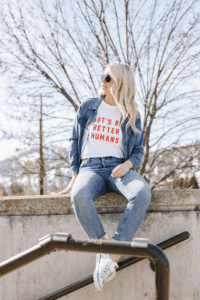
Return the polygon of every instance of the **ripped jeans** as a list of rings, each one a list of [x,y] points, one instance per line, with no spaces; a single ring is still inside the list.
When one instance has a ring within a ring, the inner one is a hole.
[[[144,178],[131,168],[123,177],[112,177],[111,174],[113,169],[118,165],[124,162],[125,160],[121,158],[111,157],[102,157],[98,158],[87,158],[82,160],[78,175],[71,190],[71,198],[72,204],[76,217],[89,239],[99,239],[106,235],[101,221],[96,211],[93,199],[108,191],[106,189],[106,182],[111,190],[117,192],[125,196],[128,201],[127,206],[123,213],[118,225],[113,239],[119,241],[131,241],[143,220],[151,200],[151,192]]]

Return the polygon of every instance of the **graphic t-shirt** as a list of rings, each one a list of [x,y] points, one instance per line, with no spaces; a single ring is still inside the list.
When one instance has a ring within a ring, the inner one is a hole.
[[[83,146],[82,154],[81,158],[98,157],[113,156],[119,158],[124,158],[124,153],[122,139],[122,133],[119,122],[120,124],[121,113],[117,106],[112,106],[102,101],[98,108],[96,117],[94,121],[91,125],[89,129],[89,134],[87,140]]]

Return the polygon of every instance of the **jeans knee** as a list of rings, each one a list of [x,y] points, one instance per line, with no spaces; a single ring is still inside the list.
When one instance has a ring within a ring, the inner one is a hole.
[[[151,191],[149,188],[145,190],[144,197],[147,204],[149,205],[151,201]]]
[[[71,203],[74,208],[83,207],[87,207],[88,203],[88,198],[84,193],[80,191],[76,192],[72,191],[74,192],[71,192]]]
[[[72,205],[77,205],[80,201],[81,200],[80,197],[80,193],[78,192],[72,192],[71,190],[71,201]]]
[[[141,204],[149,206],[149,205],[151,201],[151,192],[149,188],[144,188],[146,189],[141,190],[139,194],[137,196],[138,199]]]

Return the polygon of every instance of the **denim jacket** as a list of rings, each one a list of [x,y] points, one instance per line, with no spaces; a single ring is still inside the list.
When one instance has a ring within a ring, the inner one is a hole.
[[[99,97],[97,98],[91,98],[87,100],[80,105],[76,116],[71,134],[69,140],[70,143],[69,148],[69,160],[71,168],[72,174],[79,172],[79,168],[81,163],[81,152],[87,140],[90,126],[93,122],[96,116],[98,107],[103,99],[103,97]],[[135,169],[139,169],[141,164],[144,152],[143,147],[143,135],[141,125],[141,119],[138,111],[138,115],[136,119],[136,126],[141,133],[135,134],[130,125],[125,131],[125,126],[128,120],[127,118],[121,125],[123,139],[123,143],[125,156],[125,161],[129,159],[132,163]]]

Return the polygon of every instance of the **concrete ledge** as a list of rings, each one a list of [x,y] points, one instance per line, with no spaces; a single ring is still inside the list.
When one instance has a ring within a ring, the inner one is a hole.
[[[155,244],[170,238],[184,231],[188,231],[190,235],[189,239],[165,250],[170,263],[170,300],[200,300],[200,190],[188,190],[180,190],[152,191],[152,200],[147,213],[134,237],[149,238],[150,243]],[[38,240],[50,233],[62,232],[71,234],[74,239],[87,239],[86,235],[76,218],[71,207],[70,195],[63,196],[31,196],[5,197],[0,199],[0,239],[1,243],[0,256],[2,262],[38,244]],[[0,300],[30,300],[43,299],[43,297],[92,274],[94,270],[96,258],[94,253],[56,251],[13,272],[1,278],[0,293]],[[60,298],[64,300],[100,300],[104,299],[109,300],[133,299],[155,300],[155,273],[151,270],[147,259],[117,273],[115,279],[107,283],[101,293],[97,292],[93,284]],[[114,235],[123,211],[128,201],[122,195],[114,193],[107,193],[95,199],[95,204],[105,231],[110,239]]]
[[[61,214],[73,214],[73,210],[71,204],[70,194],[59,196],[56,195],[34,196],[28,196],[6,197],[0,198],[0,216],[9,215],[37,215],[46,214],[50,215]],[[181,210],[192,211],[196,211],[200,210],[200,190],[190,189],[183,190],[172,190],[152,191],[152,200],[148,210],[149,212],[164,211],[177,211]],[[116,193],[107,193],[95,199],[95,206],[98,212],[98,213],[113,212],[122,212],[125,208],[127,204],[126,198],[120,194]]]

